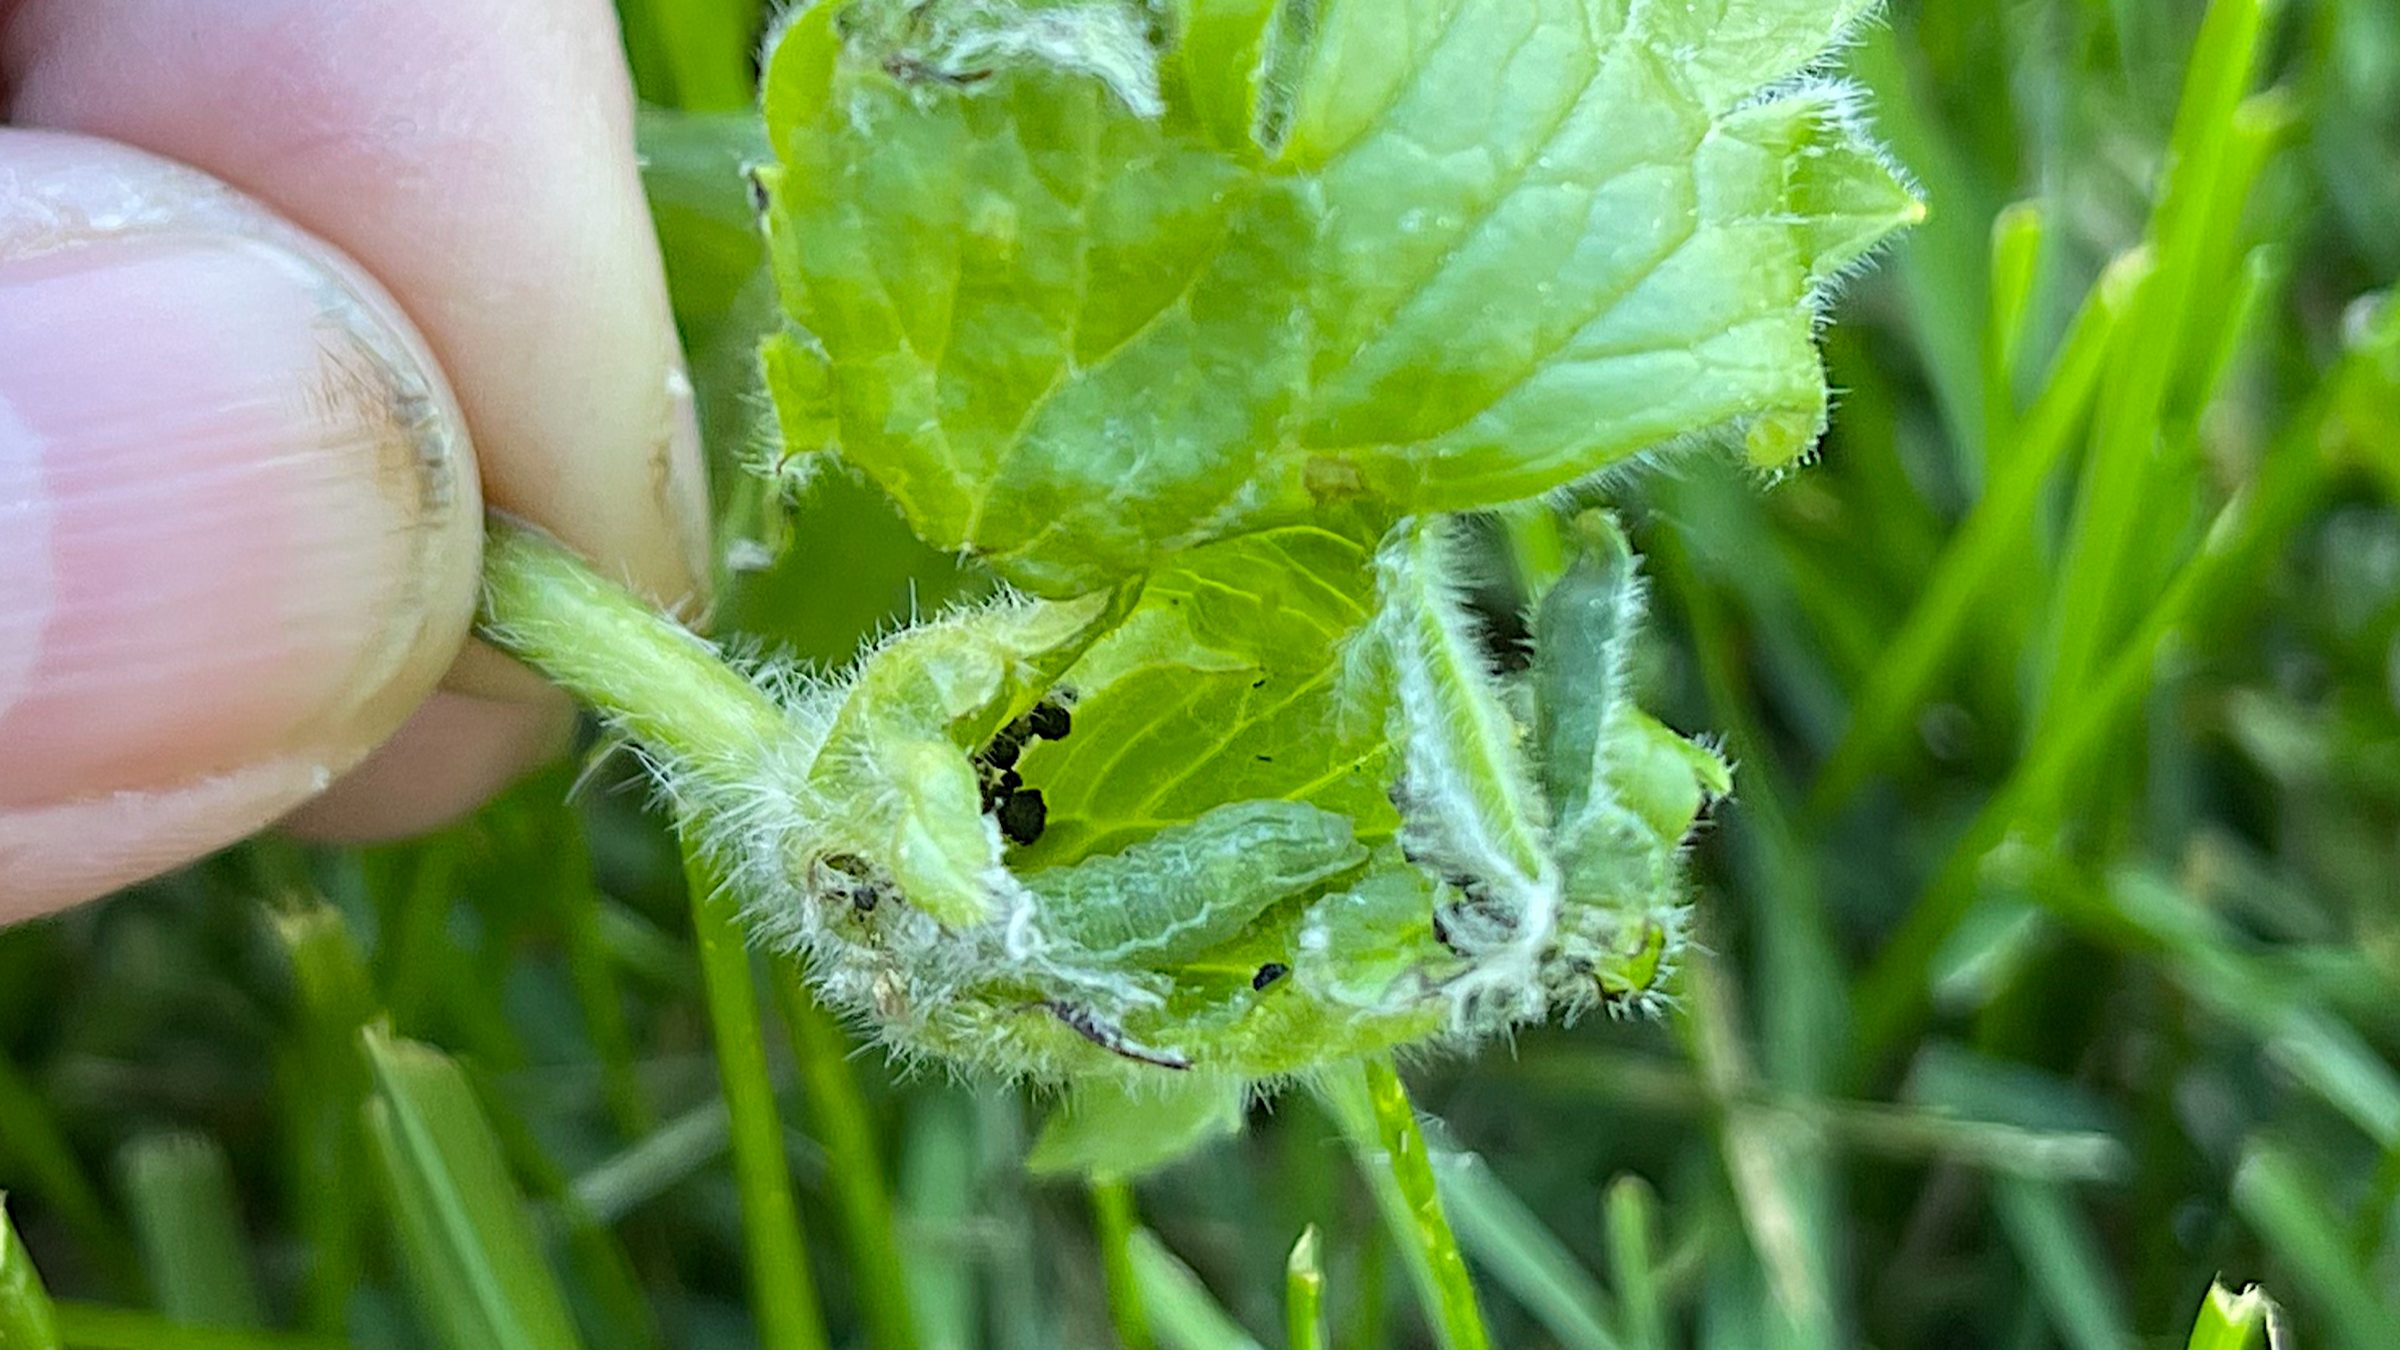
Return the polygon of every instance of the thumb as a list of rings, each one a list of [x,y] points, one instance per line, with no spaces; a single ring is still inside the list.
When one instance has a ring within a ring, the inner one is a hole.
[[[394,730],[441,678],[468,630],[479,558],[480,494],[457,407],[413,329],[382,290],[341,257],[215,180],[111,143],[48,133],[0,131],[0,424],[0,921],[90,897],[236,841],[307,800]]]

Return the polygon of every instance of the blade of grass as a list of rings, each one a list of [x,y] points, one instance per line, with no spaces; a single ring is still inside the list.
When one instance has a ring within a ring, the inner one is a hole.
[[[1197,1275],[1148,1230],[1137,1228],[1129,1239],[1129,1260],[1145,1306],[1152,1311],[1160,1341],[1173,1350],[1262,1350],[1258,1342],[1220,1306]]]
[[[2114,369],[2095,419],[2084,482],[2113,462],[2108,446],[2127,444],[2125,484],[2138,484],[2138,494],[2114,515],[2129,532],[2125,537],[2102,541],[2113,554],[2111,583],[2120,593],[2093,607],[2094,661],[2101,660],[2166,582],[2196,522],[2185,504],[2204,471],[2201,417],[2211,405],[2249,326],[2243,305],[2257,301],[2241,280],[2244,222],[2259,175],[2286,137],[2291,120],[2285,96],[2274,91],[2239,100],[2227,119],[2207,192],[2188,228],[2191,243],[2179,255],[2164,218],[2154,236],[2164,277],[2182,276],[2189,294],[2171,329],[2157,329],[2158,315],[2139,316],[2128,331],[2174,344],[2172,355],[2156,357],[2161,384],[2153,401],[2136,409],[2111,409],[2110,394],[2151,393]],[[2081,500],[2058,583],[2073,588],[2074,547],[2084,539]],[[2041,686],[2034,702],[2036,735],[2053,718],[2052,686]],[[2054,595],[2053,610],[2065,621],[2067,606]],[[2080,591],[2066,590],[2069,599],[2085,599]],[[2164,305],[2158,291],[2144,299]],[[2097,528],[2114,528],[2105,517]]]
[[[903,1272],[917,1324],[926,1350],[977,1350],[984,1342],[974,1269],[962,1239],[975,1194],[976,1149],[973,1117],[962,1095],[949,1091],[921,1101],[910,1116],[901,1165],[901,1200],[911,1248],[922,1258],[908,1262]]]
[[[2057,610],[2038,706],[2044,727],[2069,714],[2125,630],[2124,617],[2150,597],[2123,583],[2134,543],[2148,533],[2148,522],[2169,494],[2149,490],[2173,467],[2160,456],[2160,429],[2170,390],[2186,358],[2195,296],[2213,283],[2203,270],[2212,251],[2212,236],[2239,228],[2239,208],[2227,218],[2220,195],[2237,112],[2251,83],[2265,26],[2266,0],[2212,0],[2195,43],[2151,230],[2158,284],[2142,288],[2127,326],[2135,340],[2119,343],[2097,412],[2073,522],[2054,588]]]
[[[1372,1059],[1321,1074],[1316,1086],[1342,1128],[1358,1166],[1369,1183],[1390,1234],[1407,1259],[1428,1324],[1445,1350],[1488,1350],[1489,1341],[1472,1280],[1443,1206],[1423,1133],[1401,1081],[1388,1059]]]
[[[2324,491],[2328,473],[2315,439],[2321,423],[2303,418],[2297,433],[2269,452],[2257,478],[2219,512],[2200,551],[2187,560],[2101,677],[2085,687],[2057,729],[2040,739],[1974,819],[1853,991],[1861,1065],[1871,1065],[1896,1046],[1923,1011],[1931,960],[1979,895],[1976,878],[1988,854],[2018,831],[2038,838],[2071,807],[2091,757],[2127,724],[2150,686],[2158,657],[2170,638],[2251,591],[2267,549],[2281,541]]]
[[[111,1213],[97,1185],[69,1141],[64,1126],[48,1096],[20,1070],[5,1050],[0,1048],[0,1158],[6,1159],[22,1190],[50,1209],[107,1273],[131,1285],[133,1270],[130,1241]]]
[[[2224,387],[2244,346],[2257,336],[2259,325],[2283,290],[2289,270],[2285,251],[2278,245],[2262,245],[2244,254],[2224,303],[2222,322],[2214,327],[2215,342],[2198,363],[2197,390],[2190,412],[2195,418],[2206,412],[2206,401]]]
[[[1287,1257],[1285,1302],[1287,1350],[1325,1350],[1323,1303],[1325,1279],[1320,1254],[1320,1230],[1313,1223],[1304,1229]]]
[[[1024,1096],[1020,1093],[989,1083],[974,1092],[978,1184],[975,1188],[990,1235],[984,1272],[995,1350],[1048,1350],[1055,1331],[1057,1314],[1038,1256],[1047,1247],[1022,1163],[1027,1151]]]
[[[1664,1305],[1657,1278],[1654,1235],[1657,1225],[1657,1195],[1642,1178],[1629,1174],[1618,1178],[1607,1191],[1605,1220],[1610,1266],[1614,1279],[1627,1350],[1668,1350]]]
[[[2047,376],[2005,452],[1994,452],[1995,468],[1987,487],[1951,538],[1874,668],[1852,698],[1850,723],[1820,770],[1810,795],[1809,814],[1820,819],[1853,793],[1912,725],[1937,680],[1964,647],[1980,610],[1979,601],[2025,556],[2045,488],[2092,404],[2125,316],[2150,273],[2149,255],[2135,252],[2112,262],[2071,321]]]
[[[2335,1342],[2359,1350],[2383,1350],[2400,1344],[2400,1316],[2347,1250],[2348,1226],[2295,1151],[2263,1139],[2250,1145],[2234,1176],[2233,1197],[2237,1211],[2278,1259],[2288,1278],[2316,1304]]]
[[[2074,1209],[2070,1196],[2057,1185],[2020,1179],[1997,1179],[1991,1197],[2007,1235],[2028,1272],[2063,1342],[2074,1350],[2123,1350],[2134,1343],[2121,1294],[2110,1283],[2110,1264],[2087,1220]]]
[[[364,861],[368,893],[375,907],[378,934],[374,957],[375,988],[380,991],[380,1002],[395,1027],[405,1034],[423,1033],[427,1016],[436,1015],[445,974],[457,964],[446,930],[457,896],[456,882],[462,851],[449,841],[430,840],[381,849]]]
[[[334,1337],[253,1330],[185,1326],[145,1312],[61,1301],[56,1308],[60,1342],[65,1350],[351,1350],[351,1341]],[[17,1350],[16,1343],[0,1336],[0,1346]]]
[[[7,1196],[0,1192],[0,1346],[8,1350],[57,1350],[60,1344],[54,1309],[28,1254],[24,1251],[7,1214]]]
[[[851,1067],[851,1046],[831,1015],[807,988],[796,965],[781,961],[773,972],[775,996],[796,1055],[812,1126],[827,1155],[829,1178],[842,1222],[851,1269],[849,1285],[867,1327],[869,1343],[877,1350],[911,1350],[917,1343],[884,1164],[866,1101]]]
[[[1864,1156],[1914,1165],[1937,1161],[2000,1174],[2063,1182],[2120,1180],[2133,1164],[2124,1146],[2110,1135],[2093,1131],[2045,1130],[1894,1103],[1837,1101],[1806,1097],[1753,1085],[1729,1099],[1749,1109],[1788,1120],[1794,1129],[1823,1136],[1826,1142]],[[1716,1109],[1718,1100],[1690,1069],[1659,1057],[1580,1048],[1526,1053],[1511,1072],[1534,1089],[1584,1100],[1598,1097],[1634,1110],[1684,1119],[1700,1117]]]
[[[300,1298],[300,1322],[311,1330],[330,1333],[346,1328],[353,1294],[364,1283],[362,1246],[370,1224],[366,1197],[372,1192],[360,1113],[368,1092],[368,1071],[357,1050],[358,1036],[376,1011],[369,968],[339,913],[315,895],[294,892],[280,902],[270,921],[287,954],[297,988],[300,1021],[281,1071],[294,1141],[286,1201],[304,1238],[307,1257]]]
[[[1732,986],[1713,958],[1701,957],[1686,970],[1685,1037],[1701,1076],[1719,1107],[1718,1150],[1744,1226],[1766,1276],[1766,1289],[1798,1344],[1828,1349],[1839,1343],[1828,1256],[1820,1242],[1824,1167],[1819,1144],[1784,1120],[1740,1106],[1737,1099],[1755,1082]]]
[[[1378,1350],[1390,1343],[1386,1330],[1389,1320],[1388,1285],[1392,1239],[1386,1225],[1372,1225],[1358,1235],[1349,1317],[1339,1327],[1339,1340],[1342,1350]]]
[[[2244,97],[2233,110],[2205,227],[2201,229],[2195,275],[2215,279],[2239,275],[2244,256],[2277,251],[2279,241],[2260,245],[2246,239],[2241,228],[2253,196],[2269,163],[2291,141],[2299,116],[2287,90],[2272,88]],[[2196,294],[2188,320],[2190,341],[2168,401],[2169,408],[2188,419],[2202,413],[2225,365],[2228,347],[2243,335],[2245,297],[2241,286],[2225,286],[2221,281]]]
[[[1979,441],[1984,425],[1975,337],[1985,309],[1982,233],[1995,206],[1961,145],[1921,91],[1926,77],[1913,65],[1900,23],[1916,17],[1910,13],[1893,22],[1865,25],[1846,54],[1845,67],[1871,90],[1877,113],[1877,131],[1920,185],[1924,199],[1935,205],[1924,221],[1895,245],[1895,264],[1912,321],[1906,325],[1934,394],[1949,443],[1963,473],[1971,476],[1983,456]]]
[[[566,1286],[575,1296],[569,1304],[592,1350],[661,1350],[665,1340],[630,1260],[617,1235],[582,1206],[565,1171],[555,1161],[529,1122],[480,1070],[465,1070],[509,1169],[521,1179],[536,1209],[549,1224],[542,1235],[554,1242]]]
[[[1126,1182],[1118,1181],[1095,1181],[1090,1187],[1096,1237],[1107,1295],[1110,1320],[1123,1350],[1155,1350],[1156,1343],[1131,1249],[1138,1222],[1132,1189]]]
[[[437,1052],[369,1029],[362,1039],[375,1090],[367,1106],[368,1129],[401,1252],[422,1296],[420,1306],[453,1350],[574,1350],[578,1343],[570,1316],[493,1133],[463,1072]]]
[[[588,843],[574,811],[558,810],[548,813],[550,869],[546,884],[551,909],[558,923],[568,973],[587,1036],[598,1061],[605,1098],[612,1121],[627,1140],[642,1138],[658,1128],[657,1113],[634,1070],[634,1043],[626,1021],[624,997],[605,937],[601,896],[594,877]]]
[[[751,60],[765,19],[762,0],[634,0],[622,6],[628,49],[642,95],[647,100],[693,110],[728,110],[749,107],[754,95]]]
[[[721,1083],[732,1126],[732,1161],[741,1204],[752,1305],[761,1345],[768,1350],[828,1350],[783,1142],[781,1124],[767,1062],[751,956],[719,873],[703,849],[687,837],[684,850],[690,909],[702,970]]]
[[[193,1135],[160,1135],[134,1141],[122,1154],[123,1189],[158,1309],[171,1323],[227,1328],[257,1328],[266,1324],[228,1158],[213,1140]]]
[[[1600,1285],[1544,1223],[1475,1156],[1442,1150],[1432,1159],[1442,1198],[1464,1248],[1473,1263],[1518,1302],[1567,1350],[1618,1350],[1622,1343],[1609,1324],[1608,1300]]]
[[[2274,1304],[2254,1285],[2236,1294],[2220,1283],[2212,1283],[2197,1317],[2186,1350],[2270,1350],[2270,1336],[2275,1313]]]
[[[2026,330],[2033,316],[2033,295],[2039,276],[2047,230],[2047,208],[2039,201],[2025,201],[2006,206],[1993,221],[1990,251],[1990,293],[1984,337],[1982,373],[1987,458],[2007,453],[2013,448],[2017,423],[2017,384]],[[1997,464],[1986,465],[1985,479],[1988,483]]]
[[[730,1147],[731,1122],[724,1100],[715,1099],[702,1104],[669,1121],[620,1152],[600,1162],[574,1180],[572,1190],[577,1202],[600,1223],[613,1224],[715,1163]]]

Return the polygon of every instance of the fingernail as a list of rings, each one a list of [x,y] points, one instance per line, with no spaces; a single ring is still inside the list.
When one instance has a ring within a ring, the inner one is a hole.
[[[71,233],[26,249],[0,224],[0,703],[0,807],[37,806],[168,787],[296,756],[341,768],[386,735],[437,680],[470,620],[477,497],[456,409],[414,334],[381,293],[308,241],[274,230],[177,229],[171,210],[130,231]]]

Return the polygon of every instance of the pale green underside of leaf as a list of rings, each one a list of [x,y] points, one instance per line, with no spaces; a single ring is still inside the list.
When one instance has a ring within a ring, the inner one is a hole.
[[[1162,116],[1137,111],[1120,82],[1036,58],[997,61],[961,85],[911,66],[921,54],[839,29],[890,14],[886,0],[827,0],[790,29],[768,71],[774,259],[795,328],[768,355],[792,450],[834,449],[891,493],[927,540],[976,552],[1018,583],[1054,595],[1095,588],[1209,540],[1310,520],[1337,501],[1385,518],[1519,500],[1694,432],[1741,431],[1754,460],[1781,463],[1814,442],[1826,398],[1811,333],[1824,284],[1919,208],[1854,126],[1839,88],[1791,83],[1864,8],[1854,0],[1326,0],[1306,53],[1270,51],[1275,8],[1252,0],[1186,0],[1170,9],[1191,40],[1161,60]],[[1290,109],[1272,152],[1251,138],[1271,105]],[[1257,89],[1258,58],[1295,72],[1291,89]],[[1008,4],[951,0],[951,8],[1006,13]]]
[[[1070,672],[1067,685],[1078,692],[1073,737],[1029,750],[1022,766],[1027,780],[1048,794],[1049,824],[1041,841],[1012,860],[1022,871],[1110,852],[1229,800],[1300,800],[1349,818],[1362,842],[1388,837],[1398,824],[1386,794],[1393,775],[1383,734],[1381,695],[1343,654],[1373,607],[1372,547],[1320,528],[1294,526],[1195,551],[1151,580],[1130,620],[1101,641]]]

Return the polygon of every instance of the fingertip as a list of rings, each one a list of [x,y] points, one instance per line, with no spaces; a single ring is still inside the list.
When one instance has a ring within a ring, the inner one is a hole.
[[[210,7],[210,21],[194,25],[188,0],[22,0],[6,70],[15,120],[102,134],[195,165],[252,193],[361,263],[400,299],[450,373],[480,451],[485,488],[494,504],[538,523],[671,608],[703,605],[708,578],[706,481],[655,238],[634,155],[633,101],[613,8],[604,0],[258,0]]]
[[[475,598],[482,508],[461,418],[426,350],[388,297],[343,258],[217,182],[120,146],[50,133],[0,132],[0,405],[0,683],[0,892],[14,909],[75,899],[232,841],[288,811],[380,743],[436,685],[464,640]]]

